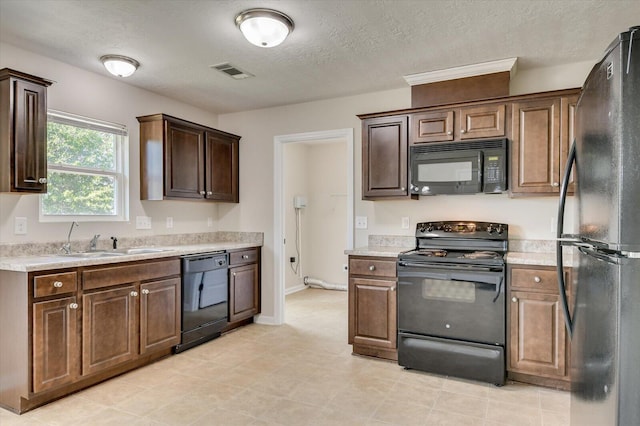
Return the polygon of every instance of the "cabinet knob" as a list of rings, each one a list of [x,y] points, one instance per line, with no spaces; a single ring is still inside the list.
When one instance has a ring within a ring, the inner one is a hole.
[[[213,194],[212,191],[208,191],[207,194],[208,195],[212,195]]]
[[[461,131],[460,132],[464,134],[465,132],[466,134],[466,130],[465,129],[461,129]]]
[[[151,292],[150,291],[149,289],[143,289],[141,290],[142,294],[147,295]]]
[[[200,191],[200,193],[199,191],[200,195],[204,195],[207,193],[204,191]]]
[[[557,182],[553,182],[552,185],[554,187],[558,187],[559,185],[559,183]]]
[[[76,309],[80,306],[78,304],[74,302],[75,303],[70,303],[69,306],[70,309]]]
[[[536,283],[540,283],[542,281],[540,277],[539,276],[535,276],[534,279],[534,280]]]
[[[236,276],[236,272],[234,272],[231,274],[235,277]]]
[[[512,297],[512,302],[516,302],[519,300],[515,297]]]
[[[54,281],[53,283],[53,287],[58,288],[59,288],[63,287],[63,283],[60,281]]]
[[[249,259],[249,255],[242,255],[242,259]]]
[[[47,182],[47,178],[42,177],[44,178],[39,178],[38,181],[40,184],[46,184]]]
[[[401,187],[400,189],[401,191],[405,191],[405,187]]]
[[[452,135],[452,131],[448,131],[447,134],[448,135]]]
[[[373,271],[377,268],[373,265],[369,266],[369,271]]]
[[[396,290],[396,288],[397,287],[394,286],[390,287],[390,291],[392,291],[392,292]]]
[[[138,296],[138,292],[136,291],[131,291],[130,294],[131,297],[136,297]]]

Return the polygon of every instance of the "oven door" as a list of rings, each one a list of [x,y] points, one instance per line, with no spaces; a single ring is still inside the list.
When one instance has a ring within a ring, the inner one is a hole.
[[[398,326],[399,330],[418,334],[483,343],[504,345],[505,341],[505,277],[504,268],[494,268],[464,265],[436,265],[398,261]]]
[[[468,150],[437,152],[420,152],[421,147],[413,147],[411,153],[411,193],[421,195],[452,194],[472,194],[482,192],[482,151],[476,150]]]

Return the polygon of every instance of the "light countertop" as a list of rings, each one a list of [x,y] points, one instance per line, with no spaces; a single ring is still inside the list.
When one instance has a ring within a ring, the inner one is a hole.
[[[52,255],[33,255],[10,257],[0,257],[0,270],[20,272],[31,272],[44,270],[117,263],[141,260],[148,260],[158,258],[163,258],[218,251],[239,249],[259,246],[259,244],[242,242],[243,243],[226,242],[208,243],[188,245],[181,245],[154,247],[165,251],[147,253],[123,254],[115,256],[93,257],[86,258],[69,256],[56,254]]]

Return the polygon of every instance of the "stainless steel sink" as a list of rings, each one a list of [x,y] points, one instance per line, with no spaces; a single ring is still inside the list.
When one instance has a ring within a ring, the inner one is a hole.
[[[153,247],[138,247],[136,248],[129,248],[117,249],[113,251],[113,253],[126,254],[132,254],[130,255],[136,254],[157,253],[171,250],[169,249]]]
[[[126,253],[115,252],[111,251],[90,251],[88,252],[74,252],[67,254],[59,254],[59,256],[67,257],[86,258],[114,257],[115,256],[122,256]]]
[[[137,247],[135,248],[124,248],[113,250],[101,250],[81,252],[74,252],[67,254],[57,254],[57,256],[80,258],[90,258],[113,257],[140,254],[157,253],[171,250],[171,249],[152,247]]]

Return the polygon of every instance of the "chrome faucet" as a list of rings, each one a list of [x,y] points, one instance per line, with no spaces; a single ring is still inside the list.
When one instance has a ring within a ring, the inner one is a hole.
[[[100,234],[95,234],[91,240],[89,244],[89,251],[96,251],[98,238],[100,237]]]
[[[71,254],[71,248],[70,239],[74,226],[79,226],[77,222],[73,221],[70,227],[68,235],[67,242],[63,244],[60,250],[65,252],[65,254]]]

